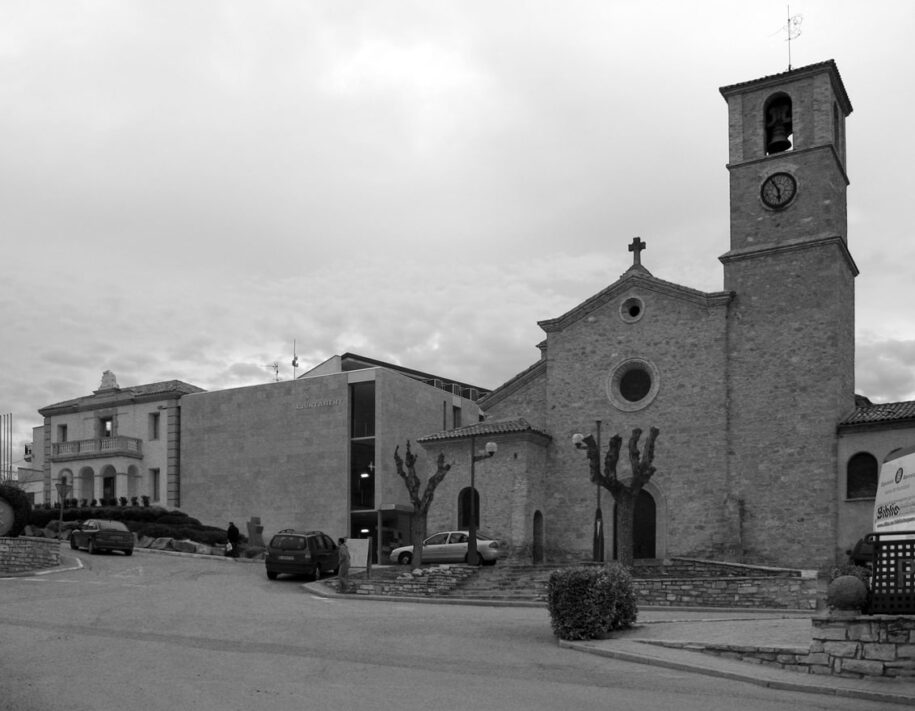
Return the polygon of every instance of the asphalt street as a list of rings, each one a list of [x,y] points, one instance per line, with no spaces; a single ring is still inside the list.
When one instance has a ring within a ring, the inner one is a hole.
[[[448,605],[314,596],[299,579],[266,580],[262,564],[217,559],[160,555],[138,551],[134,556],[78,554],[81,567],[51,574],[0,578],[0,710],[5,711],[84,711],[103,709],[200,709],[204,711],[318,709],[498,709],[502,711],[567,708],[586,709],[715,711],[732,710],[737,698],[743,711],[794,709],[862,709],[860,700],[761,687],[726,678],[712,678],[682,670],[632,663],[561,647],[551,633],[548,616],[543,608]],[[868,701],[869,710],[900,706]]]

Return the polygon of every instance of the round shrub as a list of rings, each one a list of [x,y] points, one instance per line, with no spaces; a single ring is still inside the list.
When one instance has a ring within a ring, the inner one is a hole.
[[[13,523],[11,528],[5,535],[11,538],[18,537],[24,528],[29,522],[32,509],[27,495],[19,488],[15,486],[4,484],[0,484],[0,497],[8,502],[13,510]]]
[[[548,605],[553,633],[562,640],[591,639],[604,637],[609,632],[630,627],[636,620],[638,610],[631,575],[627,569],[617,563],[611,563],[604,566],[582,566],[552,571],[548,583]]]
[[[849,575],[859,578],[870,590],[870,585],[872,574],[868,568],[852,564],[845,564],[833,569],[830,578],[830,582],[841,576]]]
[[[867,588],[864,582],[854,575],[840,575],[830,582],[827,589],[827,604],[831,609],[852,611],[865,609],[867,602]]]

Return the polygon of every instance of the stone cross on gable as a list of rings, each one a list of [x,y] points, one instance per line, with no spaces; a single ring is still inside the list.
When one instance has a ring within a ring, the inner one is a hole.
[[[632,242],[628,247],[629,251],[634,253],[634,265],[641,265],[640,254],[641,251],[647,248],[646,243],[641,240],[640,237],[635,237]]]

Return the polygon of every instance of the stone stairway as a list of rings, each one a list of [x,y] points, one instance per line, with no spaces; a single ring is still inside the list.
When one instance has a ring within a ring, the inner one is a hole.
[[[557,569],[556,565],[543,566],[523,565],[512,565],[501,562],[495,566],[478,568],[476,575],[465,580],[447,595],[452,598],[490,600],[507,600],[545,602],[547,582],[552,571]]]
[[[700,560],[675,559],[663,561],[636,560],[632,573],[635,590],[641,606],[658,606],[816,609],[823,594],[822,581],[796,570],[776,569]],[[546,603],[548,581],[551,573],[564,564],[535,565],[517,564],[501,561],[496,566],[476,568],[473,574],[461,580],[443,596],[448,598]]]

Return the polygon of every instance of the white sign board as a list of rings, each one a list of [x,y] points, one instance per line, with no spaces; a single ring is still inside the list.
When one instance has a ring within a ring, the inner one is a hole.
[[[361,539],[351,538],[346,540],[346,544],[349,549],[351,558],[351,568],[367,568],[369,564],[370,539]]]
[[[892,451],[885,459],[880,470],[874,509],[873,531],[877,533],[889,533],[908,530],[915,530],[915,446]]]

